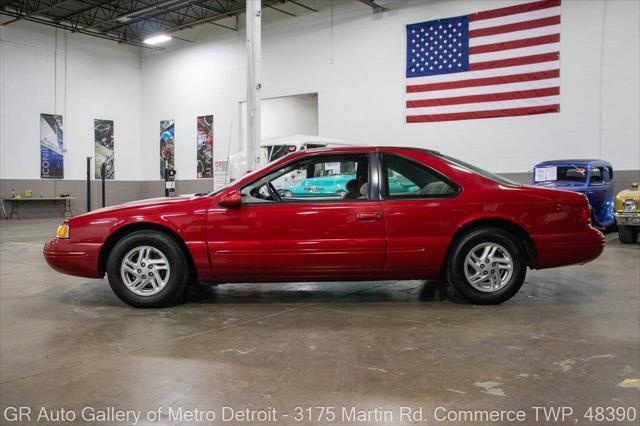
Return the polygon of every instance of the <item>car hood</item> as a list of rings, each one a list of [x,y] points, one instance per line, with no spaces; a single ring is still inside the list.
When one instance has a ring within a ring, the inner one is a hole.
[[[628,189],[621,191],[617,194],[617,198],[624,199],[631,199],[640,201],[640,191],[638,190],[631,189]]]
[[[89,212],[75,217],[80,217],[97,214],[106,213],[132,208],[149,207],[156,207],[166,205],[170,205],[178,203],[184,203],[201,197],[203,195],[197,194],[187,194],[173,197],[162,197],[139,200],[128,202],[107,207],[93,210]]]

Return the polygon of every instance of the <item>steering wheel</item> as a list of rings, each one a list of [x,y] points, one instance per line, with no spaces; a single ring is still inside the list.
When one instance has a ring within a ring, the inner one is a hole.
[[[280,203],[282,202],[282,199],[275,188],[271,182],[269,182],[268,185],[268,189],[271,195],[274,200]]]

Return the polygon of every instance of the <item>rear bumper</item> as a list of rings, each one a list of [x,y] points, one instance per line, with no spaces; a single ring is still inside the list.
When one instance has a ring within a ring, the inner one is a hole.
[[[537,256],[536,269],[540,269],[549,268],[574,264],[583,264],[591,261],[595,259],[601,254],[604,249],[605,241],[604,235],[595,228],[590,227],[584,231],[570,234],[561,234],[539,235],[533,238],[537,248]]]
[[[55,238],[50,240],[45,244],[43,252],[45,259],[50,266],[57,271],[67,274],[92,278],[101,278],[102,276],[98,271],[98,261],[101,245],[97,244],[76,243],[72,243],[67,239],[61,239]]]

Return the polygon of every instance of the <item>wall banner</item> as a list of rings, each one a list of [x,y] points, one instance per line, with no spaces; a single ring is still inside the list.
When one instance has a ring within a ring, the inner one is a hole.
[[[197,116],[197,178],[213,178],[213,115]]]
[[[94,124],[95,163],[95,179],[101,179],[103,167],[105,171],[105,179],[114,179],[114,124],[112,120],[95,119]]]
[[[162,120],[160,123],[160,178],[165,180],[165,164],[168,170],[175,170],[174,155],[175,146],[174,145],[174,126],[175,120],[171,119],[169,120]]]
[[[60,115],[44,114],[40,114],[40,160],[41,178],[64,179],[64,152],[63,129],[63,117]]]

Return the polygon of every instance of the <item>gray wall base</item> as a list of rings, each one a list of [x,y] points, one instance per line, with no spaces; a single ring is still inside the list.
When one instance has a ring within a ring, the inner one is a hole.
[[[29,180],[17,179],[0,179],[0,196],[9,198],[12,188],[21,196],[27,188],[33,191],[33,197],[39,197],[41,190],[45,197],[51,197],[66,193],[76,198],[72,203],[72,209],[75,216],[86,212],[86,180],[58,180],[36,179]],[[164,196],[164,181],[124,181],[116,180],[106,182],[106,205],[110,206],[130,201]],[[32,204],[22,203],[19,208],[21,218],[62,217],[63,205],[50,203],[37,203]],[[177,180],[175,194],[186,194],[213,191],[213,179]],[[631,182],[640,182],[640,170],[615,170],[615,192],[630,187]],[[101,182],[93,180],[92,185],[92,209],[97,209],[101,207]],[[532,179],[532,173],[502,173],[503,176],[521,183],[530,184]],[[5,202],[8,214],[10,206]]]
[[[24,191],[29,189],[33,191],[33,198],[39,198],[41,190],[45,197],[53,197],[65,193],[75,197],[71,204],[74,216],[87,212],[86,189],[86,180],[58,180],[36,179],[30,180],[0,179],[0,194],[2,198],[9,197],[13,187],[18,195],[24,196]],[[164,181],[116,181],[106,181],[106,206],[114,205],[136,200],[149,198],[164,197]],[[62,203],[44,202],[32,203],[21,203],[19,207],[20,218],[62,217],[63,207]],[[213,190],[213,179],[201,179],[197,180],[176,181],[176,194],[185,194],[201,192],[208,192]],[[92,181],[91,192],[91,203],[92,211],[101,207],[101,181]],[[10,204],[5,202],[5,207],[9,214]],[[4,218],[1,212],[0,217]]]

